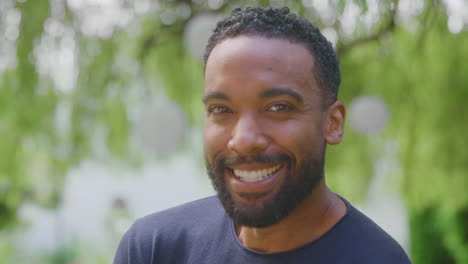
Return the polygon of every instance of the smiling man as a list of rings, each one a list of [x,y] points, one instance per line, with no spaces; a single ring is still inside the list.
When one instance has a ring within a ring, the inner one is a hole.
[[[205,62],[205,92],[203,98],[206,113],[204,143],[207,172],[219,196],[207,198],[145,217],[137,221],[122,239],[113,263],[224,263],[371,263],[387,264],[411,263],[406,254],[392,238],[348,202],[331,191],[325,183],[324,167],[326,144],[339,144],[343,136],[345,109],[343,103],[337,99],[340,77],[338,61],[331,45],[313,25],[293,14],[287,9],[244,8],[234,10],[231,16],[218,23],[206,47]]]

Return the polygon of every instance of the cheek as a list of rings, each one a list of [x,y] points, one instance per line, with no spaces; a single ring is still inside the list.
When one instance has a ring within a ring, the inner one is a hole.
[[[204,129],[204,148],[205,154],[211,164],[213,162],[217,154],[223,151],[227,148],[227,144],[229,139],[229,132],[225,128],[212,124],[206,123]]]
[[[279,125],[272,126],[269,128],[277,144],[281,146],[293,154],[298,159],[302,159],[304,154],[306,153],[310,154],[312,150],[313,152],[320,150],[324,140],[322,135],[321,130],[318,126],[314,126],[312,122],[301,122],[294,120],[286,122]]]

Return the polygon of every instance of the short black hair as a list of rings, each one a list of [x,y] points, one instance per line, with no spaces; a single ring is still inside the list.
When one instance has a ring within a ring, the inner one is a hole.
[[[218,22],[209,40],[205,50],[204,59],[205,66],[213,48],[223,40],[241,35],[258,35],[270,38],[283,38],[292,42],[305,44],[314,58],[317,69],[316,75],[320,88],[325,96],[325,104],[328,105],[336,101],[340,82],[340,76],[339,61],[331,43],[321,34],[319,29],[308,21],[290,12],[289,7],[277,8],[245,7],[247,8],[237,8],[233,10],[230,16]]]

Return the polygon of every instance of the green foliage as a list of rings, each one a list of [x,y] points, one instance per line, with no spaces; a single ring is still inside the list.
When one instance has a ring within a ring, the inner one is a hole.
[[[454,264],[456,263],[443,241],[443,234],[441,224],[437,219],[436,209],[432,208],[427,208],[423,210],[415,210],[411,212],[410,223],[412,261],[415,263],[440,264],[442,263],[447,264]]]
[[[12,245],[8,243],[2,243],[2,241],[0,241],[0,263],[15,263],[16,259],[15,258],[15,251]]]
[[[57,264],[62,264],[73,263],[73,261],[75,261],[77,257],[77,254],[76,245],[71,244],[73,245],[63,248],[62,248],[44,257],[44,263]]]
[[[468,67],[463,61],[468,57],[468,34],[464,33],[453,35],[446,28],[445,16],[437,12],[430,28],[417,34],[398,27],[390,37],[391,45],[380,42],[372,42],[367,45],[355,48],[343,57],[343,97],[349,96],[347,88],[383,97],[390,107],[391,119],[387,134],[398,140],[403,170],[402,181],[402,189],[405,195],[411,219],[411,247],[415,263],[467,263],[468,245],[466,235],[468,224],[465,214],[468,208],[468,178],[466,174],[468,170],[468,138],[460,135],[460,131],[466,131],[468,127],[463,101],[468,97],[468,74]],[[352,72],[357,69],[364,74],[356,74]],[[439,212],[443,212],[444,217],[439,217]],[[346,150],[346,141],[342,147]],[[356,178],[360,175],[352,173]]]
[[[41,259],[39,263],[36,259],[34,263],[54,264],[86,263],[91,263],[102,264],[109,263],[113,260],[109,255],[105,256],[102,255],[102,252],[98,252],[96,249],[81,243],[77,240],[73,240],[69,245],[59,248],[51,252],[44,252],[39,259]]]
[[[53,105],[56,99],[54,95],[47,89],[40,92],[36,89],[38,85],[38,75],[33,64],[30,59],[30,51],[33,50],[34,41],[42,32],[42,24],[48,16],[49,4],[36,1],[29,4],[17,3],[17,7],[27,19],[23,19],[20,26],[21,37],[17,40],[17,59],[18,67],[3,74],[0,78],[0,144],[1,148],[0,153],[0,230],[13,222],[15,218],[16,210],[28,194],[27,188],[28,182],[24,162],[31,158],[27,150],[26,141],[33,138],[35,134],[46,129],[49,125]]]
[[[446,264],[455,263],[461,264],[468,263],[468,251],[466,250],[468,246],[468,230],[466,227],[468,220],[468,209],[464,208],[451,213],[443,210],[440,206],[434,206],[421,209],[411,210],[410,220],[411,244],[412,259],[414,263],[426,263],[431,264],[448,263]]]
[[[468,263],[468,230],[467,226],[468,220],[468,207],[456,210],[453,214],[444,214],[440,217],[442,218],[440,222],[442,223],[444,232],[444,241],[447,246],[453,258],[456,259],[456,263]]]
[[[157,83],[162,82],[165,91],[169,97],[178,103],[182,107],[192,123],[200,124],[203,117],[201,103],[203,84],[203,67],[202,62],[188,55],[183,45],[183,39],[177,37],[169,40],[162,45],[152,50],[148,57],[144,60],[146,73],[149,80],[153,83]]]
[[[366,136],[360,135],[356,133],[346,124],[345,131],[345,136],[343,142],[337,146],[327,146],[326,171],[327,182],[334,191],[347,198],[354,201],[362,201],[366,199],[367,189],[368,184],[373,175],[374,170],[373,165],[374,160],[379,154],[372,150],[373,147]]]

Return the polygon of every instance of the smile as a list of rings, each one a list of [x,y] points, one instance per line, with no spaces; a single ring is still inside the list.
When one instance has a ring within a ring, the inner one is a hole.
[[[259,170],[244,170],[234,169],[233,171],[234,175],[238,177],[241,181],[248,182],[256,182],[264,179],[274,174],[281,166],[282,165],[277,165],[270,168],[263,169]]]

